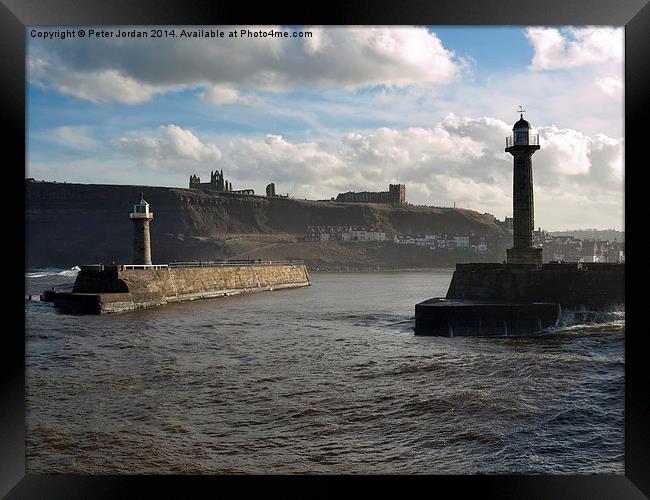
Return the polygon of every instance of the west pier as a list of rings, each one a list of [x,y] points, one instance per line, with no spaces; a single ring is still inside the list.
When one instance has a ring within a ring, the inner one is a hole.
[[[56,309],[63,312],[81,314],[104,314],[191,300],[211,298],[262,291],[270,291],[311,285],[305,264],[288,262],[241,263],[231,262],[219,263],[197,262],[193,263],[158,265],[94,265],[82,266],[76,279],[72,292],[58,292],[50,295],[49,299],[53,301]]]
[[[530,124],[523,118],[523,109],[519,120],[514,124],[513,135],[506,138],[506,151],[513,156],[513,247],[507,250],[507,260],[502,263],[479,263],[457,264],[446,297],[429,299],[415,305],[415,334],[443,336],[500,336],[537,334],[559,323],[563,311],[573,311],[594,316],[601,312],[625,310],[625,263],[542,263],[542,249],[533,245],[534,213],[532,156],[540,147],[538,135],[532,133]]]
[[[168,303],[225,296],[262,291],[269,291],[307,286],[311,284],[306,266],[300,261],[266,261],[256,260],[177,262],[166,264],[152,264],[152,253],[150,233],[150,223],[153,219],[153,213],[141,193],[129,216],[133,223],[133,264],[98,264],[81,266],[71,293],[48,290],[41,295],[41,300],[53,302],[56,309],[62,312],[78,314],[101,314],[127,311],[145,307],[159,306]]]

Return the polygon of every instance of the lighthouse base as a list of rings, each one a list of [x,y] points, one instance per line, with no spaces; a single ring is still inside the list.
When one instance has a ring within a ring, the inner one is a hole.
[[[538,266],[542,266],[542,248],[536,248],[531,247],[527,248],[513,248],[507,249],[507,263],[512,264],[533,264]]]

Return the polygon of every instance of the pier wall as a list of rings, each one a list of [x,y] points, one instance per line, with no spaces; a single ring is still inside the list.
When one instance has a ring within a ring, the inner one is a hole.
[[[181,301],[215,297],[251,292],[305,286],[310,284],[308,272],[304,265],[272,265],[182,268],[130,269],[119,265],[107,266],[83,266],[77,277],[72,293],[58,293],[54,304],[63,311],[81,313],[100,313],[121,311]]]
[[[457,264],[446,298],[455,299],[510,301],[538,301],[559,303],[563,309],[624,309],[625,295],[625,265],[611,263],[551,263],[540,266],[521,264]]]
[[[433,298],[415,305],[415,335],[454,336],[497,336],[528,335],[536,333],[546,328],[555,326],[560,318],[561,310],[559,303],[534,302],[530,303],[486,302],[467,300],[457,301],[437,298]]]

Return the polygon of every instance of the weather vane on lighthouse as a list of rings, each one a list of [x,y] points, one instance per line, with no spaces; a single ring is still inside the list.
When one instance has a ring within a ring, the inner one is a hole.
[[[520,113],[520,116],[523,120],[523,113],[527,112],[526,111],[520,104],[519,109],[519,110],[516,111]]]

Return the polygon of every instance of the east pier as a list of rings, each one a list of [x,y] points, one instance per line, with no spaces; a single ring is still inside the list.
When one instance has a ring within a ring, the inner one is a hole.
[[[542,263],[542,248],[533,246],[534,211],[532,155],[540,149],[539,135],[533,134],[531,124],[522,118],[524,110],[520,109],[520,119],[513,125],[513,134],[507,138],[505,151],[513,155],[513,247],[507,250],[507,259],[502,263],[479,263],[457,264],[445,298],[431,298],[415,305],[415,335],[453,336],[500,336],[537,334],[559,324],[563,312],[571,311],[594,317],[603,312],[625,310],[625,263]]]
[[[574,263],[524,264],[495,264],[473,263],[457,265],[445,298],[435,298],[424,301],[415,306],[415,333],[419,335],[460,336],[502,336],[535,334],[557,325],[563,313],[579,313],[587,320],[596,318],[600,313],[625,310],[625,264],[611,263]]]

